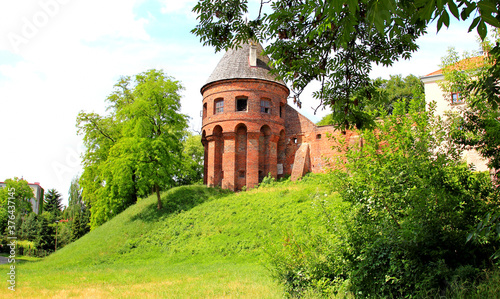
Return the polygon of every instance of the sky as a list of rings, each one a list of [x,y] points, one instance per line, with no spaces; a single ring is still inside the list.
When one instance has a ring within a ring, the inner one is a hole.
[[[121,76],[131,76],[153,68],[161,69],[184,85],[181,112],[190,116],[190,130],[198,133],[201,129],[201,119],[200,115],[202,99],[200,89],[224,53],[215,53],[213,48],[203,46],[199,39],[189,32],[196,26],[196,15],[191,12],[196,0],[25,0],[21,1],[1,0],[0,7],[0,181],[15,177],[22,177],[31,183],[38,181],[45,190],[54,188],[63,196],[63,203],[67,204],[68,192],[71,180],[81,172],[81,154],[85,149],[82,142],[82,136],[77,135],[76,118],[80,111],[106,114],[106,97],[113,91],[113,86]],[[392,68],[374,67],[371,78],[400,74],[404,76],[411,74],[422,76],[439,69],[440,60],[452,45],[459,52],[477,50],[477,36],[473,33],[467,34],[468,24],[453,22],[448,30],[442,29],[437,35],[433,26],[429,29],[429,33],[418,40],[419,49],[410,60],[395,63]],[[320,111],[314,116],[314,108],[319,104],[306,93],[301,96],[303,108],[297,110],[317,123],[329,111]]]

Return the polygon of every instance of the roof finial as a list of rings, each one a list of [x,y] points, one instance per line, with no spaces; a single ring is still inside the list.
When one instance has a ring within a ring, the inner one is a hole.
[[[250,43],[249,50],[249,65],[252,67],[256,67],[257,65],[257,47],[255,43],[251,41]]]

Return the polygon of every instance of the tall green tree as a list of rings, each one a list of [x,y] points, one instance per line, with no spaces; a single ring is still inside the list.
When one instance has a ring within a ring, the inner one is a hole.
[[[137,201],[138,196],[143,196],[154,190],[158,199],[158,209],[161,209],[160,190],[173,186],[181,168],[182,141],[187,123],[187,117],[179,113],[180,107],[180,92],[182,88],[179,82],[158,70],[150,70],[131,77],[122,77],[115,86],[115,90],[108,98],[110,115],[104,117],[94,114],[80,113],[77,120],[78,132],[83,135],[87,150],[84,156],[84,171],[80,180],[83,191],[82,196],[86,204],[90,205],[91,213],[91,226],[96,227]]]
[[[403,78],[401,75],[391,75],[389,79],[377,79],[381,81],[381,88],[385,95],[386,100],[383,104],[383,108],[391,115],[395,104],[400,101],[404,102],[406,106],[406,110],[408,111],[410,107],[410,102],[414,99],[418,101],[421,108],[421,110],[425,109],[424,88],[422,81],[415,75],[409,75]],[[374,107],[375,109],[379,109],[379,107]]]
[[[0,188],[0,205],[5,209],[8,203],[9,197],[13,197],[15,201],[16,211],[22,213],[27,214],[32,212],[32,207],[30,199],[34,197],[33,190],[29,186],[26,180],[20,179],[17,176],[12,179],[6,179],[5,182],[6,186],[4,188]],[[8,191],[10,190],[15,190],[12,192]]]
[[[188,131],[186,137],[183,141],[183,148],[182,161],[180,175],[176,181],[178,185],[185,185],[202,182],[203,178],[203,171],[204,163],[203,165],[204,155],[204,148],[201,142],[201,135],[195,135],[189,132]]]
[[[56,221],[57,219],[54,214],[44,211],[41,215],[37,217],[37,233],[34,239],[35,245],[38,250],[42,250],[46,253],[54,252],[55,248],[56,226],[57,225]]]
[[[12,179],[6,179],[5,182],[6,186],[0,189],[0,233],[4,232],[8,226],[8,221],[13,217],[15,217],[17,223],[21,223],[21,216],[29,214],[32,210],[32,206],[29,200],[34,197],[33,191],[25,180],[15,177]],[[16,225],[17,229],[21,227]]]
[[[68,193],[68,207],[64,211],[63,217],[67,219],[73,218],[75,214],[81,213],[88,208],[87,207],[84,202],[81,194],[82,190],[79,184],[79,176],[72,179]]]
[[[57,190],[53,189],[49,189],[45,194],[44,205],[44,210],[52,214],[58,218],[61,214],[63,209],[62,198],[60,194]]]
[[[19,228],[20,229],[19,236],[21,239],[28,240],[35,240],[36,237],[38,233],[38,215],[34,213],[30,213],[28,216],[27,215]]]
[[[62,226],[64,230],[68,230],[68,233],[64,232],[68,237],[67,243],[78,239],[87,233],[90,229],[90,210],[86,204],[85,204],[81,195],[81,188],[79,184],[79,177],[75,177],[72,181],[70,186],[69,193],[68,207],[64,210],[64,217],[70,221],[66,225]]]
[[[199,0],[193,10],[197,15],[199,23],[192,32],[198,36],[204,45],[214,46],[216,51],[234,47],[250,40],[269,43],[265,50],[273,60],[276,73],[288,83],[295,95],[294,101],[300,106],[300,94],[311,81],[320,81],[322,88],[313,94],[320,104],[329,106],[333,112],[334,123],[345,129],[354,125],[362,126],[365,121],[371,119],[367,112],[359,112],[357,106],[371,101],[373,90],[368,76],[373,63],[388,66],[400,59],[408,59],[418,48],[416,41],[418,37],[424,35],[430,22],[437,19],[437,29],[450,26],[450,18],[471,22],[469,31],[476,29],[481,38],[485,38],[487,33],[486,23],[500,28],[500,21],[498,1],[492,0],[469,1],[465,0],[427,1],[364,0],[352,1],[292,0],[260,1],[260,5],[253,5],[247,0]],[[365,96],[354,101],[351,95],[362,90]]]
[[[126,121],[124,129],[125,138],[119,139],[120,155],[116,158],[120,163],[124,157],[122,150],[130,151],[135,154],[133,160],[137,161],[137,174],[139,186],[152,186],[157,196],[157,208],[161,209],[162,205],[159,191],[175,185],[175,177],[179,175],[175,170],[180,168],[182,160],[182,141],[187,124],[187,117],[179,113],[180,109],[180,92],[183,88],[179,82],[157,70],[151,70],[135,76],[136,85],[133,94],[133,101],[121,107],[121,101],[126,99],[120,99],[115,102],[118,108],[117,116]],[[129,162],[128,158],[125,163]]]

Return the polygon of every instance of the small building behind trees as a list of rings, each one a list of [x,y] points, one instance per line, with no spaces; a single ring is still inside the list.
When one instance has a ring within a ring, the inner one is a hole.
[[[444,118],[447,112],[452,112],[463,113],[467,108],[466,97],[457,89],[446,90],[446,88],[443,88],[443,84],[446,80],[443,68],[421,77],[421,80],[424,84],[426,103],[436,102],[436,114]],[[465,150],[462,155],[467,164],[473,166],[474,170],[479,171],[488,171],[489,169],[487,165],[488,161],[481,156],[476,150],[471,149],[469,150]],[[451,66],[452,69],[459,70],[467,69],[477,65],[482,65],[484,57],[480,56],[477,56],[461,60]]]
[[[41,214],[43,211],[43,206],[44,190],[41,186],[39,182],[37,182],[31,183],[27,182],[28,186],[33,190],[34,197],[30,199],[30,201],[32,208],[33,212],[37,214]],[[0,188],[4,188],[8,185],[4,182],[0,182]]]

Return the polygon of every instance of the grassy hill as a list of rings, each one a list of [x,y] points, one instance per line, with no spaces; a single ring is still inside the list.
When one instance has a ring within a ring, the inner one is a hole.
[[[318,216],[320,212],[315,205],[319,198],[333,201],[337,200],[334,194],[330,194],[324,176],[315,176],[298,183],[286,182],[245,192],[237,193],[197,185],[174,188],[162,194],[164,210],[156,211],[155,196],[143,199],[97,229],[41,261],[18,263],[16,293],[9,291],[6,282],[0,290],[0,296],[32,297],[90,297],[99,298],[172,297],[277,298],[283,296],[282,288],[270,276],[270,272],[266,268],[269,248],[280,248],[285,233],[296,229],[319,229],[322,225]],[[0,272],[7,273],[7,265],[0,265]]]

